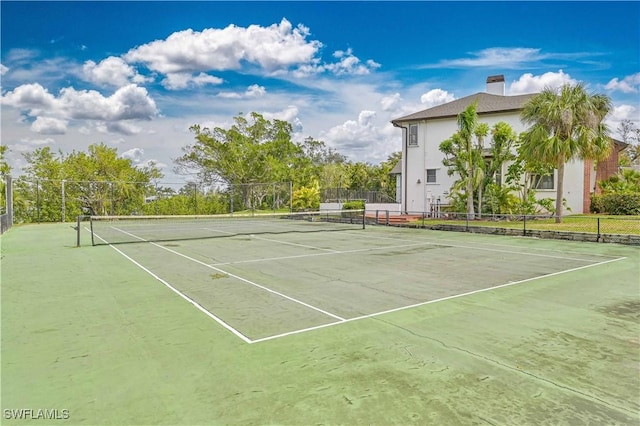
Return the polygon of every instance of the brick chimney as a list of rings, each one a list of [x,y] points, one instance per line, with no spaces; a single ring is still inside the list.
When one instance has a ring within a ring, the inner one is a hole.
[[[503,96],[505,95],[505,82],[504,75],[496,75],[487,77],[486,84],[486,93]]]

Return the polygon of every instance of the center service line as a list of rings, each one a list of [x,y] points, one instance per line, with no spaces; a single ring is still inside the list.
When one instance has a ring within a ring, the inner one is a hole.
[[[236,279],[271,293],[319,312],[341,321],[345,321],[345,319],[341,317],[304,302],[256,283],[208,264],[158,244],[144,239],[121,229],[113,228],[119,231],[133,237],[149,243],[157,247],[187,259],[206,267],[212,269]]]

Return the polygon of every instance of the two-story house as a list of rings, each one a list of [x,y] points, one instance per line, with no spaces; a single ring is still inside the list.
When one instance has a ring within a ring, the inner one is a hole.
[[[457,177],[448,175],[447,167],[443,165],[444,154],[439,150],[440,143],[451,137],[458,130],[457,116],[476,100],[479,121],[486,123],[491,127],[501,121],[508,123],[517,134],[527,129],[520,119],[520,113],[525,103],[536,94],[506,96],[504,75],[487,77],[486,92],[481,92],[393,120],[392,124],[402,130],[402,153],[400,183],[400,211],[404,213],[432,212],[437,205],[450,204],[449,191]],[[564,179],[564,197],[572,213],[589,212],[590,195],[595,189],[595,174],[593,170],[593,163],[580,160],[572,160],[566,164]],[[603,167],[598,169],[597,177],[600,181],[617,172],[617,168],[610,165],[617,165],[618,153],[626,146],[614,140],[615,144],[610,158],[602,163]],[[543,177],[537,184],[537,198],[555,198],[557,177],[555,171],[553,176]],[[486,149],[492,143],[489,135],[484,142]],[[501,175],[506,175],[506,166]]]

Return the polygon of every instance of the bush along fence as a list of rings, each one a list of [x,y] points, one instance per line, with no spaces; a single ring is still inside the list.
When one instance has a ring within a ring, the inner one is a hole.
[[[439,230],[503,235],[524,236],[553,239],[595,242],[616,243],[632,245],[640,245],[640,217],[584,216],[563,216],[561,224],[555,223],[555,217],[550,215],[495,215],[485,214],[472,216],[466,213],[441,213],[436,215],[428,213],[410,212],[406,215],[394,216],[383,210],[368,210],[366,214],[367,222],[371,224]]]

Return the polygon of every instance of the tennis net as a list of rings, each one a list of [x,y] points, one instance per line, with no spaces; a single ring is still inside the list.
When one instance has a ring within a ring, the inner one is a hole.
[[[346,210],[326,211],[283,213],[265,213],[221,215],[163,216],[87,216],[89,223],[84,222],[78,228],[78,244],[80,244],[80,231],[87,228],[91,234],[92,245],[133,243],[215,238],[257,234],[276,234],[296,232],[322,232],[365,228],[364,210]]]

